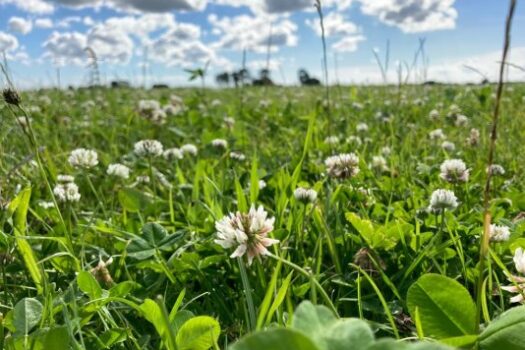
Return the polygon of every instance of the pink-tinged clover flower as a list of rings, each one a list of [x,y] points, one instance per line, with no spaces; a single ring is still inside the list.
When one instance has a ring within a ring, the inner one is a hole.
[[[268,214],[261,205],[256,209],[253,205],[248,213],[231,213],[220,220],[216,222],[217,236],[216,243],[226,249],[231,248],[236,248],[230,257],[232,258],[241,257],[246,254],[249,266],[252,264],[254,257],[269,254],[268,247],[279,242],[278,240],[267,237],[269,232],[273,231],[275,218],[268,218]]]

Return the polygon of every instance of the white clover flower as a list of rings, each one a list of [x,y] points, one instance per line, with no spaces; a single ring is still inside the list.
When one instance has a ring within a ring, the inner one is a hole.
[[[294,195],[295,199],[301,202],[306,203],[314,203],[317,198],[317,193],[315,190],[311,189],[307,189],[302,187],[298,187],[294,192]]]
[[[230,129],[232,129],[234,127],[235,123],[235,119],[231,117],[225,117],[223,120],[226,127]]]
[[[480,133],[478,129],[473,128],[473,129],[470,130],[470,134],[466,141],[467,141],[467,144],[471,146],[476,146],[479,142],[480,137]]]
[[[113,176],[119,177],[123,179],[128,179],[130,175],[130,168],[122,164],[116,163],[114,164],[110,164],[107,169],[107,174]]]
[[[170,97],[170,101],[172,105],[177,106],[184,106],[184,102],[182,98],[180,96],[173,94]]]
[[[94,167],[98,164],[98,155],[96,151],[80,148],[72,151],[68,159],[69,164],[76,168],[83,168],[88,169]]]
[[[149,120],[153,123],[157,125],[162,125],[166,123],[167,119],[167,113],[162,109],[155,109],[151,114],[149,118]]]
[[[160,104],[158,101],[152,100],[140,100],[138,103],[138,110],[139,114],[149,120],[153,112],[160,109]]]
[[[159,181],[161,185],[167,188],[171,188],[173,187],[172,185],[165,175],[161,172],[157,170],[155,170],[155,174],[154,174]]]
[[[54,195],[55,195],[58,201],[63,202],[77,202],[80,200],[81,196],[79,192],[78,186],[74,183],[70,182],[70,183],[57,184],[53,190]]]
[[[68,175],[58,175],[57,178],[57,182],[61,183],[65,183],[74,182],[75,179],[74,176]]]
[[[440,115],[439,111],[435,109],[434,109],[430,111],[429,116],[430,119],[438,119]]]
[[[387,171],[388,169],[388,167],[386,159],[382,156],[373,156],[371,166],[374,169],[381,171]]]
[[[217,107],[223,104],[222,103],[219,99],[214,99],[213,101],[212,99],[211,106],[213,107]]]
[[[339,144],[340,140],[339,137],[335,136],[329,136],[323,141],[328,145],[335,145]]]
[[[347,154],[341,154],[329,157],[325,160],[325,164],[327,168],[328,175],[332,177],[341,178],[347,178],[356,176],[360,172],[359,165],[359,160],[358,156],[353,153]]]
[[[352,108],[358,110],[362,110],[364,108],[363,104],[362,104],[358,102],[353,102],[352,104]]]
[[[468,117],[464,115],[460,114],[456,116],[455,125],[456,126],[458,127],[467,125],[469,121]]]
[[[493,176],[502,176],[505,174],[505,170],[501,165],[497,164],[493,164],[488,167],[487,168],[487,173],[489,173]]]
[[[184,109],[183,106],[168,104],[163,107],[163,109],[167,116],[174,116],[178,115],[183,112]]]
[[[198,148],[193,144],[185,144],[180,148],[183,154],[188,154],[194,156],[196,156],[198,152]]]
[[[491,224],[489,232],[491,241],[507,241],[510,237],[510,231],[509,227],[505,226],[500,226],[495,224]]]
[[[445,135],[442,129],[435,129],[429,133],[429,138],[432,140],[440,140],[445,139]]]
[[[449,112],[448,116],[451,117],[456,117],[457,115],[461,113],[461,111],[460,107],[455,104],[452,104],[449,108]]]
[[[228,147],[228,143],[227,140],[218,138],[211,141],[211,145],[216,148],[221,149],[225,149]]]
[[[264,189],[267,185],[267,183],[263,180],[259,180],[258,183],[259,190],[260,190]]]
[[[136,177],[136,183],[146,184],[150,183],[150,177],[146,175],[141,175]]]
[[[365,123],[358,123],[356,127],[356,131],[359,132],[363,133],[368,131],[369,129],[368,125]]]
[[[241,257],[247,254],[248,265],[252,264],[254,258],[263,255],[269,255],[267,248],[268,247],[279,242],[278,240],[267,237],[269,232],[273,231],[275,218],[268,218],[268,214],[261,205],[256,210],[253,204],[248,213],[231,213],[215,223],[217,231],[217,238],[214,242],[226,249],[235,247],[235,251],[231,254],[230,258]]]
[[[385,146],[381,148],[381,154],[386,157],[388,157],[391,153],[392,152],[390,147],[389,146]]]
[[[525,255],[523,249],[520,247],[515,250],[513,261],[514,261],[516,270],[521,274],[525,274]]]
[[[514,284],[507,286],[501,286],[501,289],[516,294],[515,296],[510,298],[510,303],[524,303],[525,287],[525,278],[523,277],[509,275],[508,274],[507,279]]]
[[[355,144],[357,146],[361,146],[363,142],[359,136],[352,135],[348,137],[346,141],[351,144]]]
[[[452,191],[444,189],[438,189],[432,193],[430,201],[430,205],[428,209],[431,212],[435,213],[439,213],[445,210],[451,210],[455,209],[458,205],[457,199],[455,195]]]
[[[157,157],[163,154],[163,148],[162,144],[158,141],[154,140],[142,140],[134,144],[134,153],[141,157],[152,157],[150,156]]]
[[[183,159],[183,152],[178,148],[171,148],[169,149],[168,149],[163,152],[163,157],[168,160],[181,159]]]
[[[441,145],[442,149],[448,152],[452,152],[456,149],[455,144],[449,141],[443,141],[443,143]]]
[[[53,202],[39,201],[38,204],[40,207],[46,210],[54,207],[55,206]]]
[[[232,151],[234,152],[230,152],[230,158],[239,161],[243,161],[247,158],[246,157],[243,153]]]
[[[469,178],[469,169],[467,169],[466,164],[462,160],[458,159],[449,159],[451,160],[446,160],[441,164],[440,169],[440,178],[450,183],[454,183],[467,182]]]

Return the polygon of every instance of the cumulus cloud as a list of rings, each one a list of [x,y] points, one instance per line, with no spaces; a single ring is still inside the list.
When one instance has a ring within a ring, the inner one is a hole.
[[[122,64],[128,63],[132,56],[134,44],[130,37],[122,30],[120,30],[116,27],[106,24],[100,24],[95,26],[88,32],[87,39],[87,46],[91,48],[96,54],[98,59],[105,61],[105,62],[115,64],[115,63]]]
[[[0,5],[6,5],[11,4],[15,6],[19,9],[26,12],[38,14],[49,14],[54,12],[54,6],[48,2],[44,0],[0,0]]]
[[[191,67],[196,63],[203,64],[209,62],[218,64],[227,62],[217,56],[214,49],[200,41],[201,32],[199,27],[195,25],[187,23],[177,23],[169,30],[156,39],[151,41],[148,46],[149,53],[152,60],[162,63],[168,66],[176,66]]]
[[[255,13],[265,13],[272,14],[285,13],[299,11],[314,11],[314,0],[210,0],[210,2],[216,3],[222,5],[238,7],[245,6],[251,9]],[[336,8],[339,10],[344,10],[350,7],[353,0],[326,0],[322,2],[323,8]]]
[[[43,29],[48,29],[53,27],[53,21],[49,18],[37,18],[34,23],[35,27]]]
[[[25,35],[31,32],[33,26],[31,20],[29,20],[19,17],[11,17],[8,22],[8,26],[10,31],[18,33]]]
[[[278,51],[279,47],[286,46],[294,46],[298,43],[298,38],[296,34],[297,29],[297,25],[287,18],[275,19],[265,16],[256,16],[242,15],[234,17],[228,17],[218,18],[218,16],[212,14],[207,19],[213,27],[212,33],[219,36],[219,40],[213,45],[218,49],[242,50],[246,49],[258,53],[262,53],[266,52],[271,42],[271,51]]]
[[[457,16],[457,12],[453,6],[455,0],[376,0],[372,1],[360,0],[361,4],[361,10],[365,14],[377,17],[382,22],[388,25],[399,27],[404,32],[411,33],[437,30],[450,29],[454,28]]]
[[[55,30],[42,45],[46,52],[43,58],[49,58],[57,65],[71,64],[82,65],[86,60],[87,55],[86,55],[85,50],[87,46],[87,38],[84,34],[77,32],[60,33]]]
[[[0,31],[0,53],[3,52],[8,52],[13,51],[17,49],[19,44],[17,38],[12,35],[5,33]]]
[[[203,10],[206,6],[207,0],[150,0],[146,1],[142,0],[107,0],[106,3],[110,6],[120,9],[130,11],[149,12],[160,13],[175,10]]]
[[[324,19],[325,35],[329,38],[335,38],[339,40],[332,44],[332,49],[339,52],[351,52],[356,51],[360,42],[366,40],[360,28],[352,22],[345,19],[341,13],[333,11],[327,14]],[[321,36],[321,28],[319,19],[307,19],[306,24],[312,28],[316,32],[318,36]]]

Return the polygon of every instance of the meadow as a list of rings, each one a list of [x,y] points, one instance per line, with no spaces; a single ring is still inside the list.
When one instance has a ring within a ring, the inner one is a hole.
[[[0,342],[5,349],[315,349],[522,349],[525,323],[525,307],[515,305],[523,300],[525,229],[524,175],[525,85],[513,84],[504,87],[490,196],[492,222],[487,263],[480,269],[480,251],[483,228],[483,191],[488,171],[487,158],[496,85],[333,87],[330,106],[325,101],[323,87],[153,90],[113,89],[42,90],[11,95],[5,91],[1,111],[0,173],[2,208],[0,215],[1,239],[0,304],[2,315]]]

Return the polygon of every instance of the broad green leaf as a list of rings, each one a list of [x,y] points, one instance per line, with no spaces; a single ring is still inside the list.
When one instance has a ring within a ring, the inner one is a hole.
[[[176,341],[178,350],[207,350],[216,344],[221,331],[219,323],[214,318],[206,316],[198,316],[186,321],[180,328],[176,336]]]
[[[77,279],[77,283],[80,290],[89,296],[91,300],[98,299],[102,297],[102,289],[99,284],[95,278],[91,273],[86,271],[83,271],[78,274]]]
[[[310,301],[304,301],[296,310],[292,324],[293,328],[300,330],[309,335],[311,338],[321,350],[356,350],[365,349],[373,343],[374,339],[372,331],[365,321],[357,319],[337,319],[329,309],[324,306],[314,306]]]
[[[105,332],[100,335],[99,340],[103,343],[104,347],[104,349],[109,349],[114,345],[121,342],[125,341],[127,338],[128,331],[126,329],[122,328],[115,328]]]
[[[137,283],[132,281],[124,281],[112,287],[109,291],[109,296],[112,297],[125,297],[134,289],[141,286]]]
[[[13,313],[13,324],[15,328],[15,335],[26,335],[39,323],[42,316],[43,307],[41,303],[37,300],[33,298],[24,298],[17,303],[14,308]]]
[[[162,339],[167,333],[165,324],[163,318],[162,312],[158,304],[154,301],[150,299],[145,299],[142,305],[138,308],[142,311],[144,318],[154,325],[155,329]]]
[[[410,228],[411,225],[406,223],[401,223],[397,221],[391,221],[387,226],[374,225],[370,220],[362,219],[356,213],[347,212],[345,215],[346,219],[350,222],[369,246],[374,249],[382,249],[389,250],[395,247],[400,238],[400,231],[401,233]]]
[[[520,306],[509,309],[494,320],[486,327],[479,337],[480,350],[518,350],[524,348],[525,340],[525,306]]]
[[[426,274],[419,278],[409,289],[407,295],[407,305],[411,315],[415,317],[417,308],[419,317],[424,334],[439,339],[457,337],[475,334],[476,324],[476,307],[468,291],[458,282],[448,277],[436,274]]]
[[[118,191],[118,198],[121,205],[124,209],[130,212],[138,212],[143,210],[149,205],[150,201],[148,197],[144,193],[132,188],[124,188]]]
[[[65,349],[68,349],[70,344],[70,337],[66,326],[59,326],[61,327],[47,328],[39,330],[35,338],[36,338],[35,344],[32,349],[33,350]]]
[[[300,331],[292,329],[272,329],[267,331],[257,332],[247,336],[237,342],[232,346],[227,349],[229,350],[307,350],[321,350],[307,335]]]

